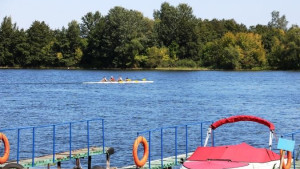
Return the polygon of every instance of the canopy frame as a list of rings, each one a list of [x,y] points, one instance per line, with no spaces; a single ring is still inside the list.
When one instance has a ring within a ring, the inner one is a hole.
[[[212,130],[214,130],[223,125],[229,123],[233,123],[243,121],[250,121],[259,123],[268,127],[269,127],[270,131],[269,140],[269,147],[270,151],[272,147],[272,142],[274,134],[275,128],[274,124],[266,120],[255,116],[243,115],[238,115],[236,116],[230,116],[232,117],[222,119],[217,121],[210,125],[210,126],[207,131],[206,139],[205,140],[204,147],[206,147],[208,143],[209,138],[212,132]]]

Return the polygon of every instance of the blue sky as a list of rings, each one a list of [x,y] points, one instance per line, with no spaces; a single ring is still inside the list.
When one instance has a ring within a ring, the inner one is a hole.
[[[0,17],[1,23],[4,16],[11,16],[14,22],[16,22],[18,27],[28,29],[34,20],[44,21],[53,29],[60,28],[63,26],[67,27],[68,23],[74,20],[81,22],[81,17],[85,15],[88,12],[100,11],[101,15],[107,15],[108,11],[115,6],[121,6],[127,9],[137,10],[143,13],[145,17],[153,18],[153,10],[159,10],[162,2],[168,2],[172,5],[176,6],[180,3],[186,3],[193,8],[194,15],[199,18],[206,19],[211,19],[215,18],[220,19],[235,19],[238,23],[242,23],[249,27],[250,25],[262,24],[266,25],[271,19],[271,12],[275,10],[279,11],[282,16],[284,14],[289,22],[289,26],[296,24],[300,26],[300,0],[239,0],[0,0]]]

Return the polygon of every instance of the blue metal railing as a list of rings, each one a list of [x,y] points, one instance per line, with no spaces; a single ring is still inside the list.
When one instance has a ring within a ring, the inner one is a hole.
[[[90,146],[90,122],[99,121],[101,122],[102,132],[101,131],[102,137],[102,141],[103,155],[105,152],[105,142],[104,119],[100,118],[95,119],[85,120],[69,122],[54,124],[48,125],[32,126],[26,127],[14,128],[0,129],[0,133],[1,132],[7,133],[6,132],[12,133],[12,131],[17,131],[17,154],[16,152],[17,163],[19,163],[20,159],[20,150],[21,144],[22,142],[20,141],[21,137],[21,132],[25,130],[32,130],[32,156],[31,154],[32,162],[32,167],[34,167],[35,152],[36,134],[36,130],[38,129],[51,127],[52,129],[52,153],[53,157],[52,159],[53,163],[55,163],[56,143],[56,128],[59,126],[68,126],[69,128],[69,135],[68,133],[69,139],[69,152],[70,160],[72,157],[72,126],[75,124],[82,123],[86,123],[87,145],[88,152],[87,153],[89,157],[90,153],[90,150],[89,152]]]
[[[281,137],[290,137],[293,138],[291,139],[295,141],[295,136],[296,134],[300,134],[300,130],[296,131],[282,135]],[[293,156],[292,154],[293,158],[293,165],[294,169],[296,169],[296,163],[295,150],[293,152]]]
[[[183,127],[185,128],[185,151],[186,159],[188,156],[188,127],[191,126],[200,125],[201,127],[201,135],[200,133],[201,141],[201,146],[203,146],[203,124],[212,123],[211,121],[203,121],[205,122],[200,122],[196,123],[188,124],[174,126],[170,126],[166,127],[158,128],[150,130],[140,131],[142,132],[137,132],[137,136],[144,134],[148,134],[149,138],[148,143],[149,141],[149,148],[148,165],[149,169],[151,168],[151,141],[152,133],[155,132],[160,132],[160,137],[161,141],[160,145],[161,153],[160,151],[161,164],[161,168],[165,168],[163,167],[164,165],[163,160],[164,146],[163,142],[164,136],[163,131],[167,129],[174,129],[175,135],[175,148],[174,146],[175,152],[175,165],[178,165],[177,159],[178,153],[178,128]]]

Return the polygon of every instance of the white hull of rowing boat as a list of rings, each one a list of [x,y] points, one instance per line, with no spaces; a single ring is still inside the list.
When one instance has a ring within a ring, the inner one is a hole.
[[[120,81],[118,82],[82,82],[85,84],[124,84],[131,83],[129,84],[134,83],[152,83],[155,81]]]

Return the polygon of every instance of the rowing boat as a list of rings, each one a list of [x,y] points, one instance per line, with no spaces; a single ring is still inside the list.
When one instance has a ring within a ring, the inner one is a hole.
[[[192,155],[182,165],[181,169],[230,169],[250,169],[273,168],[278,168],[280,163],[280,155],[276,153],[271,150],[272,145],[272,141],[275,127],[272,123],[264,119],[258,117],[252,116],[241,115],[239,116],[233,116],[228,118],[222,119],[211,124],[208,130],[205,142],[204,147],[198,147]],[[217,146],[207,147],[208,140],[213,130],[224,124],[229,123],[234,123],[241,121],[250,121],[259,123],[267,126],[270,130],[269,145],[269,149],[265,148],[257,148],[247,144],[248,143],[242,143],[237,145],[233,145]]]
[[[110,81],[104,82],[98,81],[100,82],[82,82],[85,84],[125,84],[130,83],[128,84],[137,83],[152,83],[155,81],[145,81],[134,80],[130,81],[116,81],[112,82]]]

